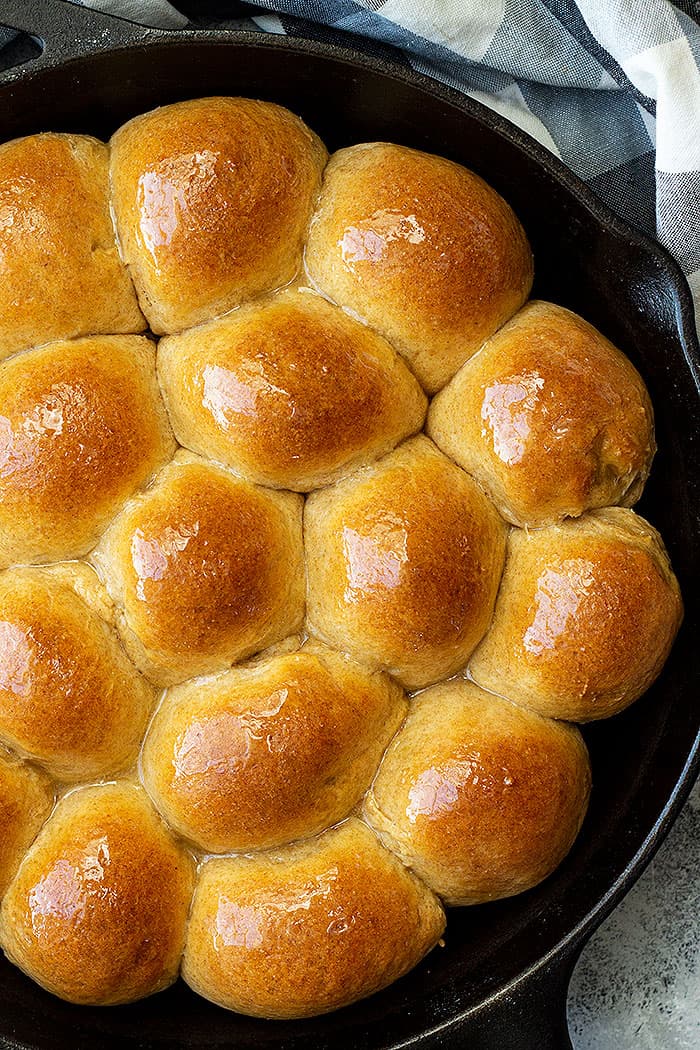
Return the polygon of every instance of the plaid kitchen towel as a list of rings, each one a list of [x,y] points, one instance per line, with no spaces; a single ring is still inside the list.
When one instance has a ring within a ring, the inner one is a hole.
[[[700,307],[700,0],[531,0],[269,0],[266,4],[170,2],[163,0],[81,0],[88,5],[154,26],[176,28],[189,23],[254,28],[263,31],[333,39],[351,33],[354,45],[381,52],[474,97],[510,119],[556,154],[622,217],[659,239],[681,263]]]

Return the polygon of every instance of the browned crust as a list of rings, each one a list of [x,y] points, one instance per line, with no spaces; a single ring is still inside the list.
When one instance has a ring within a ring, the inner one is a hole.
[[[348,658],[319,646],[309,645],[299,652],[264,659],[248,669],[236,669],[205,682],[187,683],[168,692],[150,728],[142,758],[144,783],[172,826],[208,852],[246,851],[280,844],[318,832],[347,816],[369,786],[384,750],[406,713],[406,701],[400,688],[382,673],[369,673]]]
[[[299,269],[304,238],[326,158],[325,147],[298,117],[278,105],[241,98],[208,98],[176,103],[135,118],[117,130],[110,143],[112,198],[122,249],[151,327],[156,333],[176,332],[217,315],[261,293],[288,283]]]
[[[133,288],[118,253],[109,210],[108,153],[106,145],[88,136],[47,133],[14,140],[0,145],[0,360],[14,352],[54,340],[98,333],[136,333],[146,328]]]
[[[77,781],[118,772],[135,763],[155,693],[127,658],[112,627],[76,591],[83,585],[101,589],[97,579],[86,566],[64,566],[65,580],[52,569],[24,568],[0,573],[0,740],[37,760],[62,781]],[[94,577],[86,585],[81,573]]]
[[[613,715],[628,706],[652,684],[666,660],[682,618],[682,599],[660,536],[645,520],[626,509],[610,508],[589,513],[578,520],[529,533],[515,529],[511,534],[505,573],[491,629],[472,659],[470,670],[475,680],[484,686],[550,716],[584,722]]]
[[[480,482],[507,520],[519,525],[542,526],[593,508],[615,504],[632,505],[641,494],[655,450],[652,406],[643,381],[629,360],[583,318],[548,302],[530,302],[486,343],[432,402],[427,431],[439,447]]]
[[[309,290],[294,290],[245,306],[223,319],[160,342],[157,367],[174,429],[181,443],[202,455],[209,455],[256,482],[303,491],[328,483],[386,452],[422,425],[427,402],[416,380],[383,338]]]
[[[413,967],[438,939],[444,927],[443,909],[429,891],[380,845],[366,826],[354,819],[308,843],[254,858],[240,857],[209,861],[202,869],[194,901],[183,965],[183,977],[197,992],[227,1008],[260,1017],[287,1018],[310,1016],[334,1010],[381,989]]]
[[[63,800],[25,858],[3,902],[0,918],[0,943],[10,959],[46,989],[72,1003],[107,1005],[133,1001],[167,987],[177,977],[193,883],[193,861],[164,828],[141,788],[122,783],[75,790]]]
[[[429,394],[437,391],[489,336],[521,306],[529,294],[533,275],[532,257],[525,233],[509,205],[477,175],[443,158],[387,143],[368,143],[335,152],[326,169],[320,200],[311,227],[305,257],[310,278],[331,298],[354,311],[386,337],[407,360]]]
[[[20,355],[0,364],[0,563],[4,566],[16,562],[51,561],[84,555],[125,500],[173,453],[174,443],[156,379],[154,344],[141,336],[100,336],[68,342],[56,342]]]
[[[133,659],[157,684],[171,684],[192,676],[221,670],[299,629],[303,615],[304,592],[300,497],[259,488],[232,475],[228,470],[182,452],[158,476],[153,486],[130,504],[111,526],[92,558],[105,575],[108,589],[122,611],[118,625]]]
[[[408,688],[420,688],[463,667],[488,626],[502,569],[506,530],[492,506],[473,481],[450,462],[423,436],[411,439],[371,467],[308,499],[304,515],[308,586],[308,618],[310,631],[327,642],[386,668]]]
[[[47,776],[34,767],[20,760],[0,746],[0,901],[14,875],[26,851],[51,811],[54,799],[53,787]]]
[[[407,721],[390,747],[364,804],[367,818],[390,846],[450,905],[473,904],[519,893],[539,883],[561,862],[575,839],[586,811],[591,780],[586,746],[576,728],[549,720],[486,693],[464,680],[456,679],[425,691],[413,700]]]

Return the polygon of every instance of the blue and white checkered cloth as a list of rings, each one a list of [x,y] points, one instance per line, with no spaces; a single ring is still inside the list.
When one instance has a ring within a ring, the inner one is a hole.
[[[268,32],[333,39],[351,33],[354,45],[387,55],[470,95],[507,117],[558,156],[621,216],[661,241],[678,260],[688,279],[700,309],[700,0],[531,0],[270,0],[265,4],[218,3],[221,18],[207,17],[206,25],[230,26],[235,13],[234,25]],[[174,28],[188,24],[187,16],[166,0],[81,0],[91,6],[155,26]],[[206,6],[181,1],[197,22]]]

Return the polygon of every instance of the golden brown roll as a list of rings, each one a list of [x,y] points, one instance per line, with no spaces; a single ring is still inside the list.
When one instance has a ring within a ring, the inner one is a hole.
[[[301,265],[302,247],[327,154],[322,143],[298,117],[278,105],[241,98],[208,98],[176,103],[135,118],[119,129],[110,141],[112,198],[122,250],[151,328],[157,333],[178,331],[224,312],[257,295],[290,282]]]
[[[61,781],[79,781],[115,773],[135,763],[154,697],[153,689],[128,660],[110,623],[112,607],[93,570],[78,562],[47,568],[19,568],[0,573],[0,739],[16,750],[36,759]]]
[[[323,485],[384,453],[422,426],[427,402],[417,381],[384,339],[311,291],[294,289],[244,307],[221,320],[159,342],[158,370],[173,428],[180,442],[192,450],[219,460],[251,480],[272,486],[304,491]]]
[[[109,528],[92,557],[119,609],[117,624],[130,656],[142,671],[159,685],[173,684],[193,676],[217,672],[300,629],[304,608],[304,580],[301,523],[301,498],[294,494],[262,489],[235,477],[227,469],[181,452],[161,472],[150,489],[132,500]]]
[[[194,880],[194,861],[163,826],[143,790],[132,784],[124,782],[77,789],[63,799],[26,856],[3,901],[0,913],[0,944],[12,962],[48,991],[75,1004],[111,1005],[141,999],[170,985],[177,977]]]
[[[20,350],[55,340],[96,333],[136,333],[146,328],[130,279],[118,253],[109,209],[108,152],[106,145],[89,136],[47,133],[14,140],[0,145],[0,359]]]
[[[655,450],[652,407],[644,383],[630,361],[594,328],[569,310],[544,302],[530,302],[472,357],[431,403],[427,431],[438,446],[480,482],[507,520],[519,525],[542,526],[568,516],[577,516],[589,509],[615,504],[630,506],[640,497]]]
[[[54,799],[53,789],[47,776],[32,766],[24,763],[0,746],[0,900],[14,875],[24,854],[51,811]]]
[[[16,562],[40,562],[80,556],[88,551],[123,502],[170,456],[175,448],[157,383],[153,343],[141,336],[102,336],[67,342],[57,342],[16,356],[0,365],[0,568]]]
[[[445,457],[427,438],[420,436],[410,440],[375,464],[330,488],[310,495],[305,508],[305,541],[307,562],[309,631],[329,644],[386,669],[408,688],[418,689],[463,667],[489,625],[504,560],[506,527],[474,481]]]
[[[208,860],[201,869],[190,919],[182,973],[189,986],[209,1000],[240,1013],[269,1018],[307,1017],[332,1011],[382,989],[412,968],[436,943],[444,928],[444,912],[433,894],[380,845],[370,830],[358,820],[352,819],[316,839],[272,853]]]
[[[427,690],[412,701],[407,720],[388,750],[365,802],[365,815],[387,845],[450,905],[469,905],[513,895],[533,887],[551,873],[569,851],[585,816],[590,788],[590,767],[586,747],[577,728],[552,721],[486,693],[466,680],[455,679]]]
[[[510,535],[506,567],[491,628],[471,661],[470,673],[480,685],[551,717],[583,722],[615,715],[639,697],[654,681],[665,662],[682,619],[682,599],[660,535],[646,521],[629,510],[612,508],[592,512],[579,519],[529,533],[515,529]]]
[[[207,852],[245,851],[274,846],[316,833],[346,817],[368,788],[384,750],[406,714],[406,702],[401,689],[381,672],[369,673],[345,656],[312,643],[300,651],[274,657],[247,668],[234,669],[211,680],[186,683],[168,691],[149,729],[142,757],[144,785],[171,826]]]
[[[446,159],[388,143],[369,143],[344,149],[333,155],[326,170],[320,199],[311,227],[304,260],[312,280],[337,303],[356,312],[405,355],[425,389],[431,393],[439,389],[497,328],[523,304],[529,294],[533,277],[532,257],[525,233],[509,205],[477,175]]]

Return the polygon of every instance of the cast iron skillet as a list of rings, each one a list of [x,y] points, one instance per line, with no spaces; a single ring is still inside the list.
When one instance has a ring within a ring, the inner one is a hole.
[[[45,46],[40,59],[0,76],[0,141],[43,130],[87,132],[105,138],[126,119],[162,103],[211,94],[240,94],[283,103],[301,115],[332,149],[360,141],[386,139],[442,154],[477,170],[512,203],[528,231],[536,256],[536,294],[579,311],[625,350],[645,376],[656,409],[659,453],[640,509],[665,536],[686,600],[686,622],[658,684],[626,714],[584,730],[593,759],[594,787],[590,811],[574,849],[556,873],[537,889],[510,900],[450,912],[445,947],[437,949],[411,974],[377,996],[325,1018],[296,1022],[262,1022],[229,1014],[196,997],[181,983],[152,999],[123,1008],[76,1008],[50,997],[3,960],[0,964],[0,1045],[73,1050],[88,1048],[308,1048],[470,1047],[474,1050],[558,1050],[571,1047],[566,1026],[566,990],[576,959],[587,938],[636,879],[667,832],[700,768],[698,616],[700,469],[700,361],[689,291],[681,272],[664,251],[624,225],[554,158],[491,111],[414,73],[340,48],[277,37],[216,32],[159,33],[53,0],[0,0],[0,23],[31,31]]]

